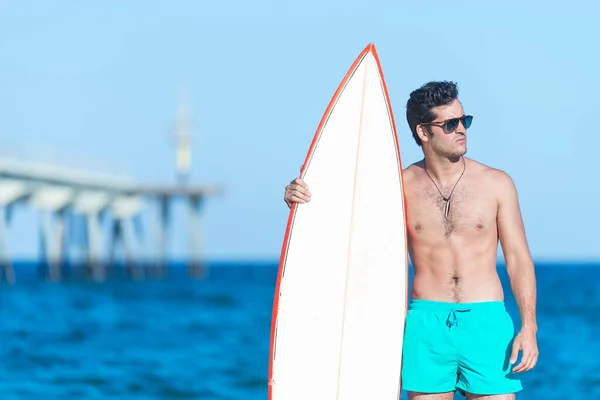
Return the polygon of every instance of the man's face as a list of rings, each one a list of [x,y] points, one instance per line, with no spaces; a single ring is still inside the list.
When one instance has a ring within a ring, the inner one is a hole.
[[[437,155],[449,157],[456,157],[464,155],[467,151],[466,136],[466,128],[462,120],[458,123],[454,129],[448,121],[454,118],[460,118],[464,116],[464,111],[461,103],[457,99],[448,105],[437,107],[432,110],[437,117],[430,123],[421,125],[419,134],[424,145],[428,145]]]

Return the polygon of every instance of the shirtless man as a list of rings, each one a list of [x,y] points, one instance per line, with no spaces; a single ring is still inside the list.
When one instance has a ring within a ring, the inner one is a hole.
[[[411,400],[452,400],[457,389],[469,399],[515,400],[515,393],[523,389],[518,374],[533,369],[538,359],[535,273],[524,230],[516,188],[511,178],[504,172],[464,157],[467,150],[466,133],[473,119],[464,113],[456,85],[449,82],[431,82],[412,92],[407,103],[407,120],[414,139],[423,150],[424,159],[403,170],[405,186],[409,251],[414,270],[413,286],[406,319],[402,375],[402,385]],[[516,337],[513,321],[505,309],[503,292],[496,268],[498,240],[502,247],[511,286],[520,311],[521,328]],[[309,202],[311,194],[305,182],[298,178],[285,187],[284,201],[288,204]],[[522,356],[520,363],[514,366],[520,352]]]

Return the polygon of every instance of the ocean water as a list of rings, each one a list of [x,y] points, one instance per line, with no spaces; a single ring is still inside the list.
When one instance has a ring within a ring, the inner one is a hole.
[[[268,355],[272,305],[277,269],[277,263],[231,264],[210,264],[208,276],[202,280],[188,280],[182,267],[174,267],[167,279],[136,282],[118,276],[100,284],[70,278],[59,284],[40,281],[30,267],[20,265],[17,270],[20,279],[15,286],[0,285],[0,400],[57,399],[232,399],[256,400],[267,398]],[[600,264],[537,264],[538,292],[538,341],[540,356],[536,368],[522,375],[525,389],[517,399],[600,399]],[[505,268],[498,266],[505,287],[507,305],[518,329],[518,312],[509,287]]]

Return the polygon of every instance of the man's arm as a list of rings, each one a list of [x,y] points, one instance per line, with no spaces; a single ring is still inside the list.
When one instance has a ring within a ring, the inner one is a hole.
[[[533,262],[529,251],[516,188],[512,179],[505,172],[500,172],[498,178],[498,215],[497,220],[499,237],[512,289],[519,308],[523,327],[537,331],[536,308],[536,282]]]
[[[521,331],[515,341],[511,363],[515,362],[519,350],[523,349],[523,359],[520,365],[515,368],[514,372],[525,371],[532,368],[537,361],[537,343],[535,338],[537,330],[536,307],[536,281],[534,267],[527,241],[516,188],[513,181],[508,174],[499,171],[497,180],[498,196],[498,215],[497,220],[499,237],[502,248],[511,285],[515,299],[519,308],[522,325]]]

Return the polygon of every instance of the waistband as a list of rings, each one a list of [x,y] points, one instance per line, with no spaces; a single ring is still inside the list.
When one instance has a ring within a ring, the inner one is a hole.
[[[444,302],[418,299],[411,299],[409,303],[408,310],[419,310],[442,311],[468,311],[477,309],[495,311],[493,310],[506,311],[505,301],[488,301],[465,303]]]

